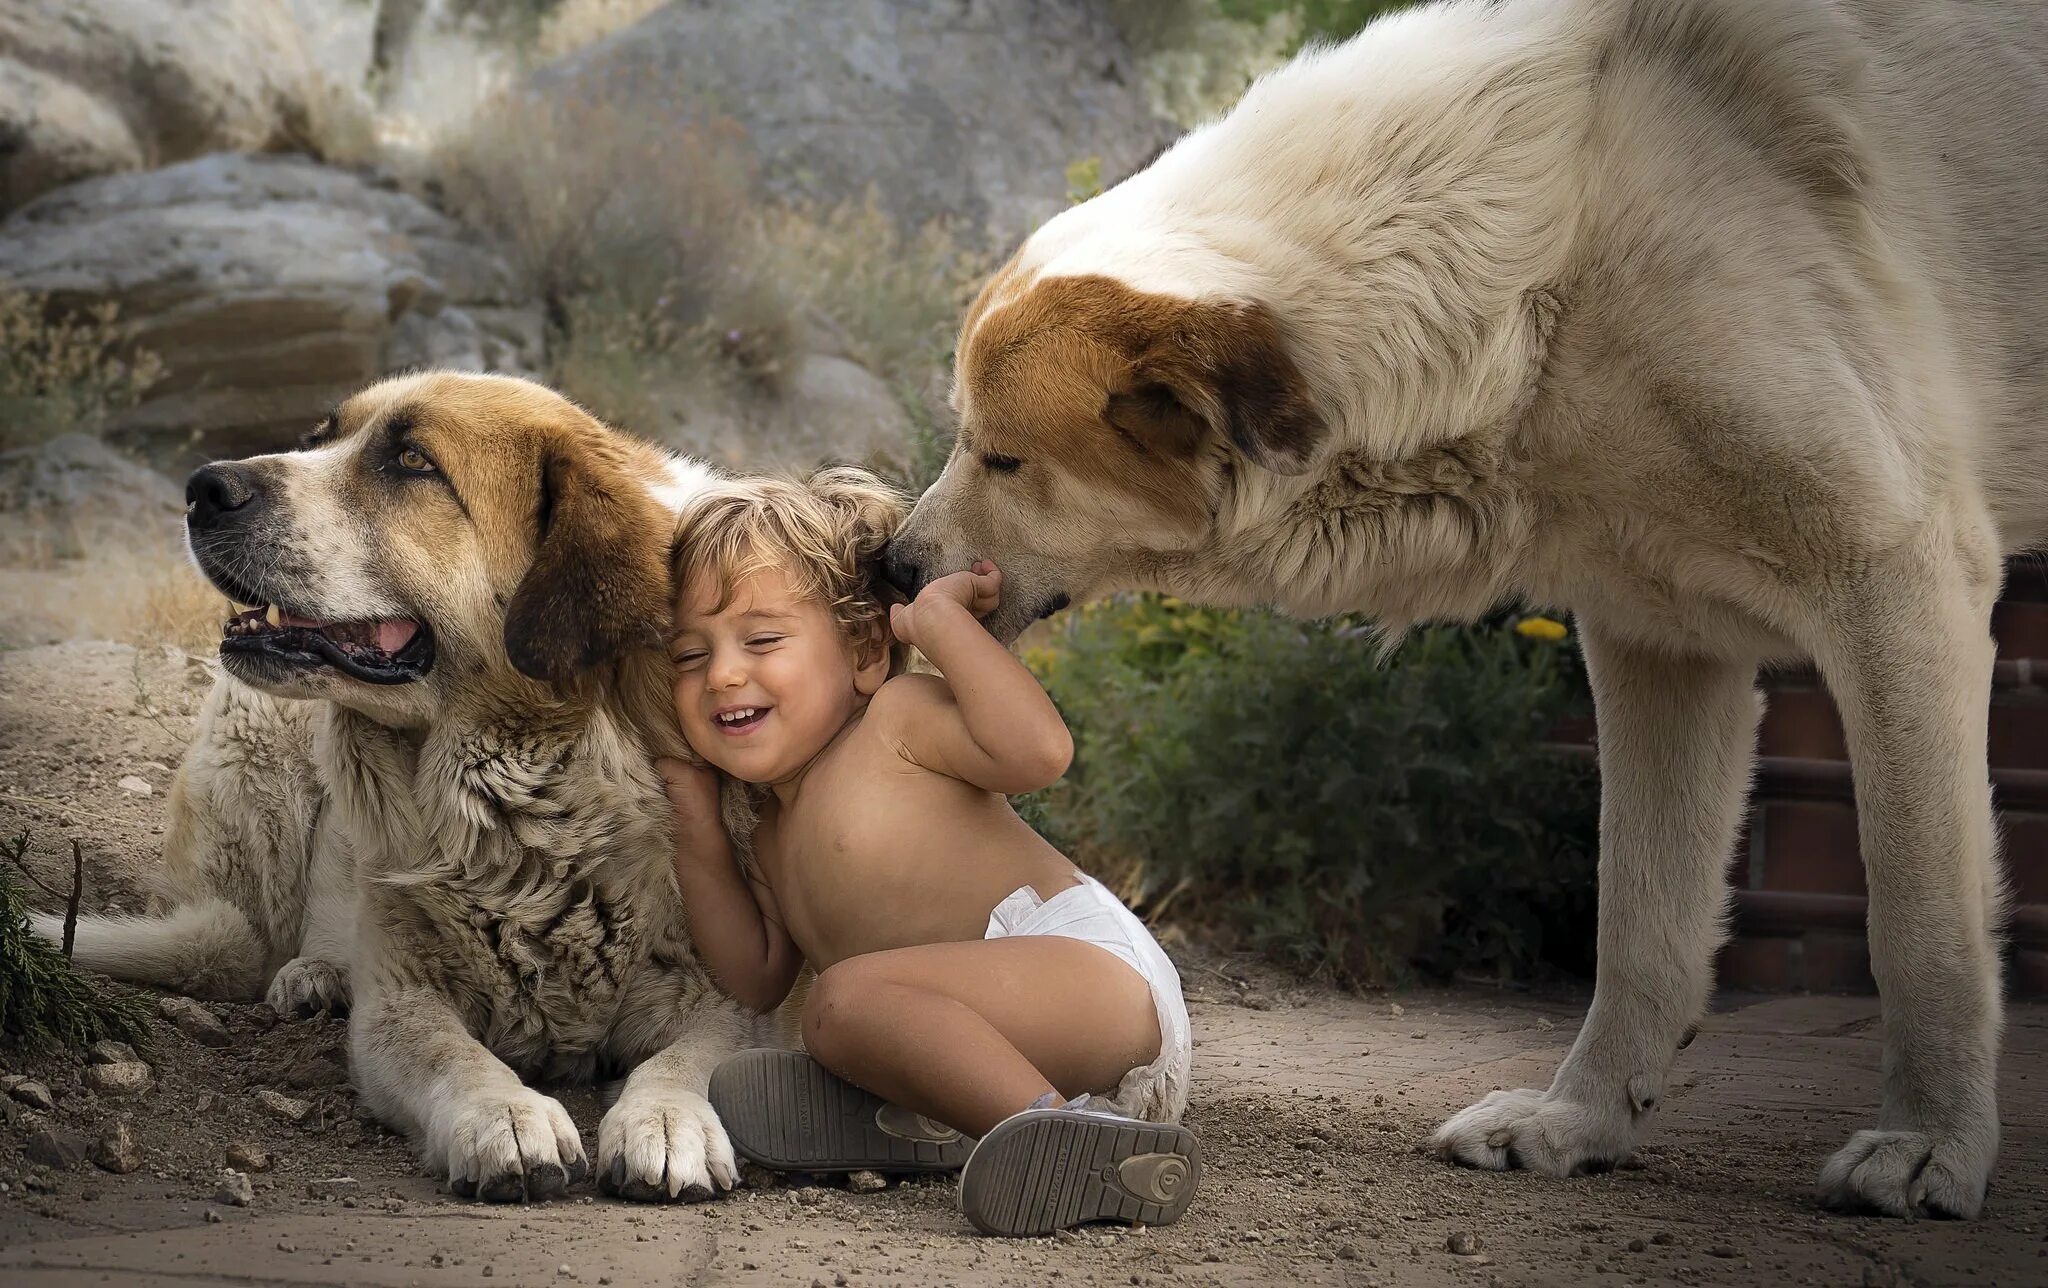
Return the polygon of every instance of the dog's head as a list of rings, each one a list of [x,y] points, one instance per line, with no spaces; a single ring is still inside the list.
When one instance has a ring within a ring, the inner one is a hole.
[[[956,354],[955,406],[961,426],[949,463],[889,548],[887,575],[906,593],[977,558],[993,559],[1006,575],[1003,601],[987,623],[1004,640],[1069,603],[1142,580],[1145,567],[1197,547],[1208,535],[1223,494],[1238,470],[1299,474],[1308,469],[1327,433],[1273,312],[1260,302],[1222,297],[1187,298],[1144,292],[1102,275],[1035,277],[1015,264],[985,287],[966,317]]]
[[[230,599],[249,607],[226,622],[221,659],[232,675],[278,696],[331,699],[393,725],[429,724],[454,692],[530,679],[560,689],[631,650],[657,647],[670,610],[666,550],[673,520],[656,491],[672,484],[661,453],[610,431],[562,397],[532,383],[507,377],[432,372],[382,382],[345,401],[293,451],[204,466],[188,481],[187,540],[198,568]]]

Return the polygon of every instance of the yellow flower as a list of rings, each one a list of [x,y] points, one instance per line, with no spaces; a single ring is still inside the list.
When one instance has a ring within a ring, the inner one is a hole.
[[[1562,623],[1544,616],[1532,616],[1519,621],[1514,628],[1517,633],[1527,638],[1553,642],[1561,641],[1569,636],[1568,628]]]

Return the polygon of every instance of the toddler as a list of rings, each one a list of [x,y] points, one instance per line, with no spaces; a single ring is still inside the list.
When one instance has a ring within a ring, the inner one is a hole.
[[[688,744],[709,766],[661,761],[677,823],[676,870],[697,951],[722,985],[745,1005],[765,1013],[786,1001],[805,963],[817,974],[802,1005],[803,1053],[747,1051],[716,1071],[710,1094],[738,1150],[764,1166],[794,1171],[962,1169],[961,1207],[986,1233],[1036,1234],[1094,1219],[1170,1223],[1185,1210],[1200,1174],[1198,1141],[1177,1123],[1185,1103],[1192,1041],[1177,972],[1139,919],[1017,817],[1005,798],[1052,784],[1069,763],[1072,740],[1047,694],[978,620],[996,605],[1002,574],[987,562],[932,582],[912,603],[887,606],[877,578],[878,552],[903,512],[903,500],[865,472],[840,467],[801,482],[749,478],[706,493],[684,515],[676,541],[675,705]],[[721,820],[719,779],[711,767],[754,789],[757,820],[742,864]],[[944,676],[902,673],[903,646],[917,647]]]

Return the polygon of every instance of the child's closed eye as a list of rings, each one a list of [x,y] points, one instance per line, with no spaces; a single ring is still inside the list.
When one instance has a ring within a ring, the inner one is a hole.
[[[751,636],[745,641],[750,648],[766,648],[783,642],[786,636],[779,634],[764,633]]]
[[[679,668],[685,670],[695,669],[703,664],[708,657],[708,652],[704,650],[691,649],[678,652],[672,656],[672,663]]]

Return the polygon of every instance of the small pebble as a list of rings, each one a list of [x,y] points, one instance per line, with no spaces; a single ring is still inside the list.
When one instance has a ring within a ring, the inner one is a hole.
[[[223,1219],[221,1214],[218,1209],[212,1206],[209,1206],[204,1209],[203,1218],[206,1223],[220,1223]]]
[[[151,795],[154,789],[146,780],[134,775],[127,775],[120,778],[117,785],[122,792],[145,797]]]
[[[1638,1237],[1630,1240],[1627,1246],[1630,1252],[1639,1253],[1646,1251],[1648,1245],[1644,1239]]]
[[[1452,1233],[1447,1239],[1445,1245],[1447,1251],[1458,1256],[1477,1256],[1482,1248],[1482,1241],[1478,1236],[1469,1232],[1460,1231]]]
[[[275,1164],[275,1156],[255,1145],[244,1142],[235,1142],[226,1146],[224,1153],[225,1161],[229,1167],[248,1173],[261,1173],[269,1170]]]
[[[887,1181],[880,1173],[870,1170],[860,1170],[848,1173],[847,1180],[849,1189],[857,1193],[869,1193],[887,1189]]]
[[[30,1161],[55,1168],[68,1169],[76,1166],[87,1158],[91,1147],[90,1142],[81,1133],[60,1127],[46,1126],[37,1130],[27,1141],[25,1152]]]
[[[101,1040],[92,1044],[88,1051],[88,1061],[93,1064],[137,1063],[141,1059],[129,1044],[111,1040]]]
[[[280,1119],[296,1123],[304,1121],[314,1108],[309,1102],[289,1097],[268,1089],[259,1089],[254,1094],[254,1099],[266,1112]]]
[[[106,1126],[92,1150],[91,1161],[103,1170],[117,1174],[133,1172],[142,1166],[145,1154],[126,1121],[118,1120]]]
[[[234,1169],[226,1169],[221,1173],[215,1196],[217,1202],[235,1206],[249,1206],[253,1201],[253,1188],[247,1175]]]
[[[149,1065],[138,1060],[115,1063],[89,1065],[84,1071],[83,1078],[86,1085],[95,1091],[108,1096],[133,1096],[147,1091],[154,1076]]]
[[[195,999],[181,996],[164,997],[159,1004],[159,1014],[189,1038],[203,1045],[218,1048],[230,1045],[233,1038],[211,1010]]]
[[[1726,1245],[1714,1245],[1707,1250],[1709,1255],[1717,1258],[1730,1259],[1736,1256],[1735,1249]]]
[[[54,1112],[56,1107],[54,1098],[48,1086],[40,1081],[24,1078],[10,1078],[7,1087],[8,1094],[15,1100],[33,1109],[47,1113]]]

